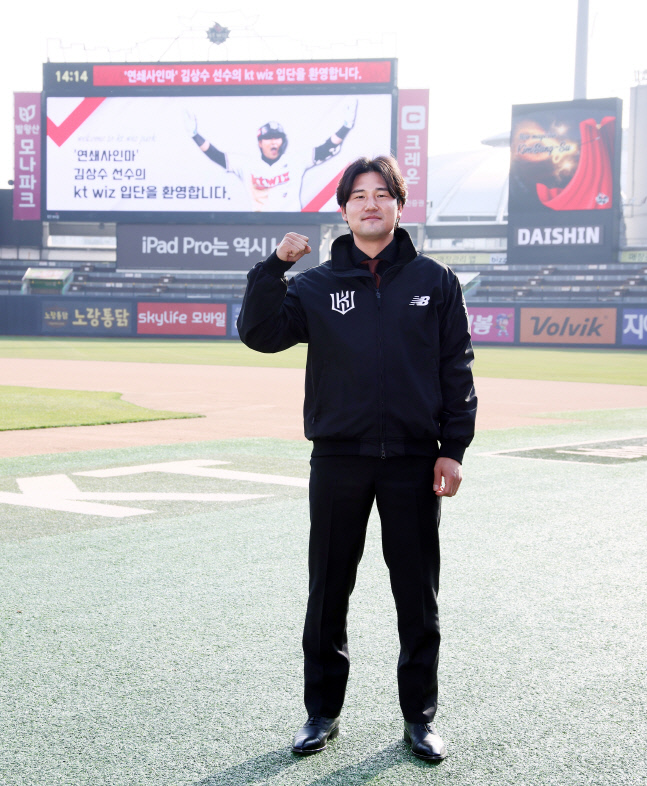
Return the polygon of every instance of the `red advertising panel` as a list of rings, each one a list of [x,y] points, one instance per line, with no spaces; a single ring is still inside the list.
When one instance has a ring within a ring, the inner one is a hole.
[[[397,158],[408,186],[408,195],[401,219],[403,223],[426,223],[427,184],[428,126],[429,91],[425,89],[415,90],[402,89],[399,93]]]
[[[153,302],[138,302],[137,307],[137,335],[162,335],[221,336],[226,335],[227,312],[227,304],[197,304]]]
[[[515,333],[515,307],[488,307],[472,306],[467,308],[472,340],[475,343],[481,342],[514,343]]]
[[[619,245],[621,122],[621,100],[612,98],[532,105],[514,106],[512,116],[508,235],[508,262],[514,264],[528,262],[610,262]]]
[[[393,80],[391,60],[355,60],[351,61],[265,62],[206,64],[143,64],[93,65],[92,72],[94,86],[137,86],[244,85],[253,86],[299,84],[305,85],[336,84],[390,84]]]
[[[617,308],[528,308],[521,308],[520,319],[520,343],[583,344],[616,344]]]
[[[14,177],[13,216],[14,220],[40,220],[41,214],[41,124],[40,93],[14,93]]]

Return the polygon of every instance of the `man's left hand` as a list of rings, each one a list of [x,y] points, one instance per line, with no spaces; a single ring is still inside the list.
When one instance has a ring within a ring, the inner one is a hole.
[[[450,497],[456,495],[462,480],[462,465],[457,461],[447,457],[439,457],[435,463],[434,468],[434,478],[433,489],[437,496],[446,496]]]

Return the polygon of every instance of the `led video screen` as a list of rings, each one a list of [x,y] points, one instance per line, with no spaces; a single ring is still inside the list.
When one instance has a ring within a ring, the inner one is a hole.
[[[81,218],[125,220],[134,215],[139,221],[152,214],[175,215],[186,221],[230,214],[262,214],[264,221],[295,213],[314,215],[338,212],[334,194],[338,178],[349,162],[362,155],[388,154],[393,148],[394,99],[391,71],[386,82],[376,85],[327,83],[293,85],[286,94],[286,87],[200,84],[142,84],[88,87],[84,96],[79,80],[51,86],[44,99],[47,120],[45,214],[50,219]]]

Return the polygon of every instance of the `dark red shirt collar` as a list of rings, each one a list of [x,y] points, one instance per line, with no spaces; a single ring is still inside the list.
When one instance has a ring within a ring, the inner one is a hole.
[[[398,250],[397,242],[394,237],[392,240],[377,256],[380,261],[378,268],[383,266],[388,267],[396,261]],[[353,241],[351,248],[351,257],[353,265],[357,267],[364,265],[372,258],[358,248]]]

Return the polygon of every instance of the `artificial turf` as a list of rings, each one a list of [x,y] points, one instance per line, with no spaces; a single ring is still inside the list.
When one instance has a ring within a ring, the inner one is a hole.
[[[340,737],[322,755],[298,760],[289,751],[291,736],[304,719],[300,638],[307,591],[307,489],[152,473],[107,479],[74,476],[75,472],[115,466],[200,458],[229,461],[230,469],[307,478],[309,449],[305,443],[258,439],[0,459],[0,492],[17,493],[16,477],[65,473],[85,492],[236,492],[271,495],[238,503],[145,501],[139,504],[153,512],[124,520],[4,505],[0,526],[0,784],[11,786],[39,783],[66,786],[421,786],[641,786],[647,782],[647,670],[645,666],[647,587],[643,577],[647,554],[645,460],[616,467],[490,455],[495,451],[647,435],[647,409],[582,413],[577,422],[480,433],[467,454],[460,494],[444,503],[442,528],[440,705],[437,724],[449,748],[449,759],[435,767],[413,758],[403,742],[395,676],[398,653],[395,612],[381,553],[378,519],[373,515],[348,619],[352,667]],[[304,346],[276,356],[259,356],[236,342],[130,341],[20,339],[0,341],[0,356],[204,363],[303,365]],[[477,375],[645,384],[645,352],[477,348]]]
[[[97,425],[183,418],[199,417],[199,415],[153,410],[123,401],[120,393],[53,389],[12,386],[0,386],[0,431],[71,426]]]
[[[397,639],[395,612],[380,546],[379,520],[373,515],[349,615],[351,673],[340,736],[323,754],[300,760],[289,752],[292,734],[304,720],[300,637],[307,592],[308,489],[192,477],[148,474],[102,479],[72,474],[105,467],[200,458],[229,461],[231,469],[307,478],[309,449],[306,443],[256,439],[0,460],[0,491],[16,491],[15,477],[66,472],[84,491],[234,491],[272,495],[238,504],[145,501],[150,514],[120,520],[15,507],[2,519],[0,651],[3,716],[0,733],[3,786],[35,783],[91,786],[388,786],[638,786],[647,782],[646,645],[644,564],[647,560],[645,460],[618,467],[491,456],[492,451],[587,440],[631,438],[647,433],[647,411],[587,413],[587,422],[480,433],[468,452],[460,494],[443,504],[440,612],[442,632],[438,726],[449,748],[449,758],[437,767],[415,760],[403,742],[396,687]]]

